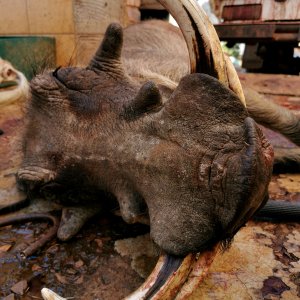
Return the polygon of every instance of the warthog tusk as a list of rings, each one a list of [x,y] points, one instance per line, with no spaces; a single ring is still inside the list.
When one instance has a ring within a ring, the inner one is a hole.
[[[158,261],[156,266],[150,275],[141,287],[129,296],[124,299],[126,300],[153,299],[173,299],[176,294],[177,294],[178,290],[185,280],[190,271],[195,260],[196,254],[190,254],[184,258],[174,257],[170,256],[166,254],[167,255],[161,255]]]
[[[67,300],[67,298],[64,298],[60,296],[51,290],[47,288],[43,288],[41,291],[41,294],[44,300]]]
[[[142,286],[133,293],[125,298],[124,300],[166,300],[174,299],[178,300],[185,299],[200,285],[205,277],[210,266],[219,249],[219,243],[213,249],[206,251],[201,254],[190,254],[183,258],[167,255],[161,255],[154,269]],[[41,292],[44,300],[62,300],[67,299],[60,296],[47,288],[43,288]]]
[[[163,274],[168,263],[168,255],[161,256],[155,268],[143,285],[139,289],[129,296],[124,299],[127,300],[161,300],[178,299],[176,300],[184,299],[191,294],[194,289],[200,285],[205,277],[210,266],[219,248],[219,243],[211,250],[207,250],[200,254],[190,254],[183,259],[179,260],[180,264],[176,269],[176,270],[167,274]],[[173,262],[176,267],[176,261],[173,261]]]
[[[238,76],[229,58],[223,53],[219,39],[214,27],[209,20],[203,9],[194,1],[188,0],[175,1],[171,0],[158,0],[172,15],[177,22],[182,32],[186,42],[190,58],[190,69],[191,73],[199,72],[213,76],[237,94],[243,104],[246,105],[243,91]]]
[[[209,269],[214,259],[218,252],[220,244],[218,244],[214,246],[212,250],[210,250],[206,251],[199,255],[199,256],[193,265],[193,267],[186,281],[183,286],[182,286],[175,299],[180,300],[187,299],[189,295],[190,296],[195,289],[200,286],[206,276]]]

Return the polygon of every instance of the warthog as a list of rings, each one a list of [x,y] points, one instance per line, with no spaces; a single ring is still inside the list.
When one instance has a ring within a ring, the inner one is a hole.
[[[259,128],[249,116],[245,108],[237,96],[213,77],[197,73],[184,76],[174,90],[170,84],[163,84],[163,76],[159,77],[161,82],[157,84],[152,80],[140,85],[145,78],[134,80],[122,65],[121,56],[123,33],[119,25],[113,24],[108,27],[103,42],[87,68],[61,68],[53,72],[41,74],[31,81],[31,96],[27,117],[28,122],[24,142],[24,162],[18,173],[19,179],[32,185],[38,184],[72,182],[77,185],[76,174],[81,173],[82,185],[92,186],[113,194],[119,202],[122,217],[126,222],[149,221],[153,240],[166,252],[177,255],[183,255],[202,250],[218,241],[230,238],[260,206],[267,195],[267,189],[271,174],[272,150]]]
[[[103,191],[117,199],[123,219],[128,222],[149,223],[152,240],[166,253],[181,256],[206,249],[220,241],[228,241],[268,199],[267,191],[272,172],[273,150],[260,129],[247,111],[242,91],[233,68],[220,51],[219,42],[211,26],[203,15],[197,18],[197,7],[187,1],[162,1],[178,20],[188,47],[177,29],[168,24],[157,21],[151,21],[125,29],[123,42],[123,31],[119,24],[110,24],[99,48],[86,68],[65,67],[38,75],[31,82],[31,98],[28,104],[26,132],[24,136],[24,161],[18,173],[18,179],[30,189],[57,185],[78,190],[93,189]],[[60,230],[58,235],[63,239],[69,238],[70,234]],[[251,110],[251,115],[255,117],[256,113]]]

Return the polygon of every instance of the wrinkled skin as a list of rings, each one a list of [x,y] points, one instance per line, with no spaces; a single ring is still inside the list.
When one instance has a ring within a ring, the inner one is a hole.
[[[64,186],[103,191],[117,198],[123,219],[128,222],[149,222],[152,239],[166,252],[177,255],[181,255],[202,250],[221,240],[230,239],[263,203],[267,196],[267,187],[270,179],[273,154],[272,149],[237,97],[214,78],[203,74],[194,74],[183,77],[174,91],[169,87],[148,82],[142,85],[125,73],[120,60],[122,44],[122,29],[113,23],[108,29],[102,44],[87,68],[62,68],[54,72],[38,75],[31,83],[32,97],[28,107],[26,133],[24,137],[24,161],[18,173],[19,180],[31,187],[53,183]],[[104,199],[94,199],[94,201],[107,201]]]

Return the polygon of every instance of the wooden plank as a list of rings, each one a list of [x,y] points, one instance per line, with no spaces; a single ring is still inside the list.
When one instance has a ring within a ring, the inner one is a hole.
[[[27,0],[27,10],[29,25],[29,34],[50,34],[48,33],[56,34],[70,34],[74,32],[73,13],[73,5],[72,0],[66,0],[62,1],[56,0],[45,0],[41,1],[31,0]]]
[[[140,7],[141,3],[141,0],[126,0],[126,5],[129,6]]]
[[[292,97],[296,96],[300,96],[300,78],[299,76],[275,74],[268,74],[246,73],[240,73],[239,76],[242,84],[245,84],[260,93],[274,95],[281,95],[292,96]]]
[[[139,22],[141,18],[141,14],[139,9],[138,8],[138,7],[131,6],[127,6],[126,9],[126,25],[133,24]]]
[[[75,29],[77,34],[103,34],[108,26],[111,22],[120,22],[122,19],[122,11],[123,13],[122,1],[93,0],[74,0],[74,13]]]
[[[160,10],[164,10],[165,8],[159,3],[157,2],[159,1],[153,0],[141,0],[141,3],[140,8],[143,9],[147,9]]]
[[[26,7],[26,1],[22,0],[12,0],[8,1],[6,0],[0,0],[0,21],[1,19],[0,33],[1,35],[22,34],[28,34],[29,30],[29,25],[27,12]]]
[[[296,0],[275,1],[271,0],[214,0],[214,4],[217,9],[217,14],[220,16],[224,6],[237,5],[245,5],[258,4],[262,3],[262,9],[261,20],[265,21],[270,20],[300,20],[300,1]]]
[[[76,50],[75,35],[73,34],[63,34],[61,35],[55,35],[56,47],[56,65],[61,66],[65,66],[74,65],[76,62]]]
[[[91,59],[93,57],[103,38],[103,35],[79,35],[77,38],[76,45],[77,61],[77,65],[85,67],[86,66],[87,66]]]
[[[221,5],[225,6],[230,5],[246,5],[255,4],[259,4],[264,0],[221,0],[218,2],[221,2]]]
[[[300,18],[300,1],[296,0],[277,1],[273,1],[265,0],[263,1],[262,20],[266,21],[267,20],[299,20]]]

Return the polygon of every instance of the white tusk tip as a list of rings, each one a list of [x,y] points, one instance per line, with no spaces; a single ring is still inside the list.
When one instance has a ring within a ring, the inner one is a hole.
[[[51,290],[47,288],[43,288],[41,291],[41,294],[44,300],[65,300],[67,299],[60,296]]]

